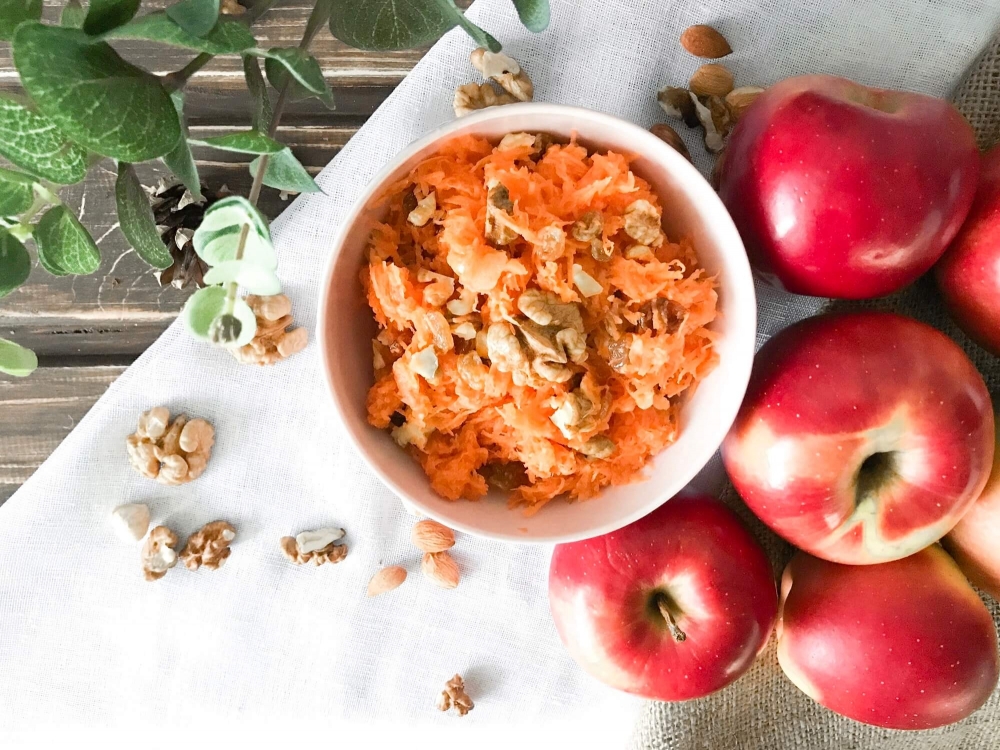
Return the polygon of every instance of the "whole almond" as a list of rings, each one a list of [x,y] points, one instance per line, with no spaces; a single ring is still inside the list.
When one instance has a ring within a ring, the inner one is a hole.
[[[739,119],[745,111],[760,94],[764,92],[764,88],[753,86],[744,86],[731,90],[725,97],[725,101],[729,108],[735,121]]]
[[[433,520],[423,520],[414,525],[411,534],[411,540],[413,544],[424,552],[433,553],[442,552],[454,546],[455,542],[455,534],[451,529]]]
[[[389,566],[380,570],[373,576],[368,585],[367,592],[367,597],[373,597],[398,588],[405,580],[407,576],[406,570],[400,566]]]
[[[664,123],[659,123],[654,125],[650,128],[650,132],[668,144],[690,161],[691,157],[686,145],[677,132],[671,127]]]
[[[457,564],[448,552],[438,552],[436,553],[425,553],[422,558],[421,567],[423,573],[435,584],[446,589],[453,589],[458,586],[460,578],[460,572]]]
[[[690,53],[698,57],[713,59],[721,58],[731,53],[732,49],[723,35],[711,26],[699,24],[691,26],[682,33],[680,41],[683,47]]]
[[[701,66],[695,71],[690,80],[689,85],[690,91],[698,96],[715,96],[724,97],[734,89],[734,79],[732,73],[723,65],[715,63],[710,63]]]

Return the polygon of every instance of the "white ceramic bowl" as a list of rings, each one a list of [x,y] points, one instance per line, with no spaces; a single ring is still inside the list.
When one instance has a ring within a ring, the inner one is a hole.
[[[421,513],[455,529],[495,539],[519,542],[571,542],[609,532],[645,516],[682,489],[713,456],[735,418],[747,385],[754,351],[756,316],[754,288],[745,250],[732,220],[712,188],[684,157],[643,128],[603,113],[555,104],[529,103],[490,108],[448,123],[402,151],[373,181],[346,218],[334,241],[321,294],[317,333],[325,374],[337,413],[362,457],[384,483]],[[458,135],[474,134],[496,141],[508,132],[542,132],[568,137],[573,133],[587,147],[636,154],[633,170],[652,184],[663,205],[664,228],[670,238],[691,237],[704,267],[719,278],[721,315],[712,327],[720,334],[716,345],[720,364],[699,386],[682,411],[679,440],[651,461],[643,481],[606,489],[593,499],[571,503],[554,500],[532,518],[507,508],[505,498],[495,493],[478,501],[447,501],[434,493],[420,466],[393,442],[388,433],[371,427],[366,420],[366,393],[372,383],[371,340],[376,328],[359,280],[371,225],[379,219],[377,205],[386,185],[404,176],[416,163],[437,150],[441,143]]]

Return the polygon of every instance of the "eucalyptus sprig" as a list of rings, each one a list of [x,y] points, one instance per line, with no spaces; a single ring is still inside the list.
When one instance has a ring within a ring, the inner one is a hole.
[[[193,335],[223,346],[240,346],[252,339],[257,325],[252,311],[238,295],[239,287],[261,296],[280,292],[276,259],[267,220],[256,207],[263,186],[294,192],[312,192],[320,189],[289,148],[274,138],[285,103],[314,96],[331,109],[336,104],[318,62],[307,49],[323,26],[344,43],[366,50],[397,50],[426,45],[458,25],[478,44],[499,52],[499,41],[464,17],[452,0],[316,0],[298,47],[260,47],[252,32],[253,23],[271,8],[276,0],[256,0],[241,17],[220,15],[220,0],[181,0],[164,10],[137,16],[141,0],[91,0],[85,9],[78,0],[69,0],[57,25],[41,23],[42,0],[0,0],[0,40],[9,40],[24,93],[0,95],[0,154],[15,169],[0,167],[0,299],[26,282],[33,264],[25,242],[33,243],[38,264],[54,276],[95,273],[101,262],[100,251],[87,229],[59,198],[60,187],[81,181],[103,156],[117,161],[116,200],[120,229],[139,256],[154,268],[166,269],[173,261],[159,234],[147,196],[133,165],[159,158],[198,200],[202,192],[191,145],[250,155],[253,184],[248,197],[230,196],[210,206],[192,240],[195,251],[209,266],[204,287],[190,298],[182,314]],[[251,127],[246,131],[197,140],[188,136],[184,115],[184,87],[193,75],[215,56],[240,55],[254,108]],[[112,44],[119,39],[157,42],[198,53],[183,68],[160,77],[121,57]],[[38,365],[34,352],[0,338],[0,372],[24,377]],[[530,31],[542,31],[549,22],[548,0],[511,0],[522,22]],[[278,93],[273,107],[269,87]]]

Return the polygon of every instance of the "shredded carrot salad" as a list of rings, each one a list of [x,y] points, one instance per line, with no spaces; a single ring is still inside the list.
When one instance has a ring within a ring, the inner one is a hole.
[[[492,487],[509,492],[510,504],[533,514],[553,498],[579,499],[593,496],[604,486],[634,481],[648,460],[677,439],[681,404],[718,361],[709,324],[717,317],[715,280],[700,268],[690,241],[669,242],[661,228],[661,207],[649,184],[630,171],[629,158],[616,152],[590,153],[575,141],[560,145],[544,134],[513,133],[495,145],[478,137],[459,137],[422,162],[386,193],[386,219],[373,230],[362,280],[380,332],[373,341],[374,382],[366,399],[369,423],[387,431],[420,462],[435,491],[449,500],[481,498]]]

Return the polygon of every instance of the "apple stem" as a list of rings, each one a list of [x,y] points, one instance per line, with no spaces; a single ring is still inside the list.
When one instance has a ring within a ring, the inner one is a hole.
[[[683,630],[678,626],[666,602],[663,597],[658,597],[657,602],[658,608],[666,623],[669,631],[676,642],[681,642],[685,641],[687,637]]]

